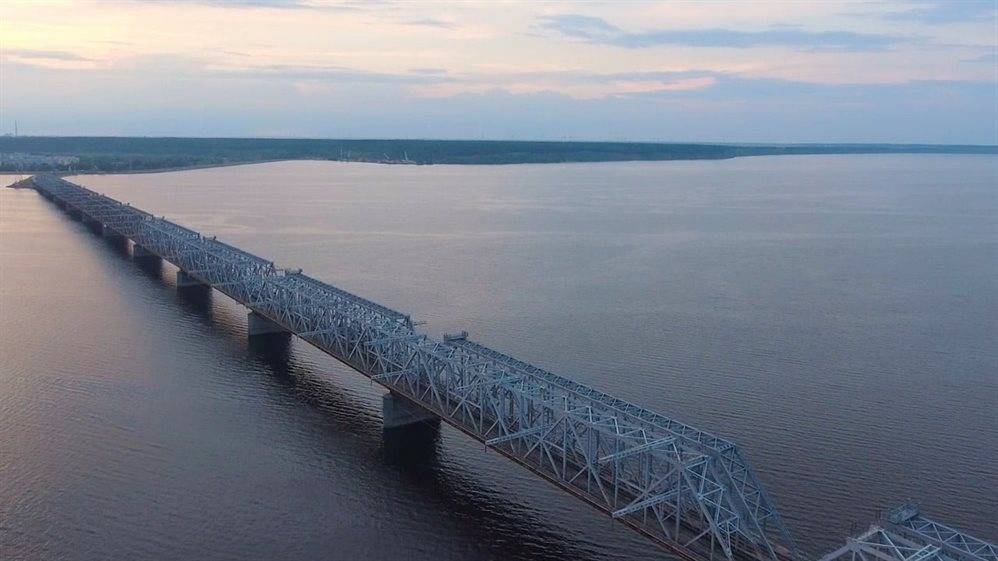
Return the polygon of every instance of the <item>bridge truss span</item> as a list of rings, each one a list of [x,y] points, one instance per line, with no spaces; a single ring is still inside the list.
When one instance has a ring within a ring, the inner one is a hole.
[[[54,176],[42,175],[33,178],[38,191],[177,266],[192,278],[214,288],[294,334],[518,464],[658,542],[672,552],[693,561],[718,559],[780,561],[800,558],[797,546],[768,496],[736,446],[719,437],[544,370],[469,340],[466,333],[435,339],[417,331],[408,316],[305,275],[299,270],[280,269],[272,262]]]
[[[918,505],[910,502],[886,511],[880,524],[873,525],[864,533],[854,538],[849,538],[844,546],[822,557],[819,561],[998,561],[998,546],[986,541],[928,518],[922,514]]]

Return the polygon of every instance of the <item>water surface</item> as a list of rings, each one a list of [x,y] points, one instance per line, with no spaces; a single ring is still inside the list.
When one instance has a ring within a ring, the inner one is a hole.
[[[870,523],[882,508],[907,497],[917,497],[927,513],[986,538],[998,539],[998,194],[998,158],[991,156],[878,155],[744,158],[724,161],[503,166],[393,166],[320,162],[293,162],[143,175],[77,177],[75,181],[412,315],[433,335],[465,329],[484,344],[737,441],[806,551],[823,552]],[[447,428],[384,440],[380,425],[380,389],[299,340],[287,346],[246,345],[244,310],[217,293],[205,299],[176,293],[172,266],[143,267],[29,190],[0,192],[0,354],[0,551],[12,559],[565,559],[659,559],[664,554],[643,539]]]

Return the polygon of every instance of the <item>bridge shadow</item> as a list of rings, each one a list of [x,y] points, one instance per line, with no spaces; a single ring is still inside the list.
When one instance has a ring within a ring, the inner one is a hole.
[[[160,281],[163,281],[164,267],[163,260],[158,258],[140,258],[136,259],[130,259],[133,264],[143,273],[150,278]]]
[[[207,324],[214,325],[214,320],[216,316],[215,296],[215,292],[208,287],[194,286],[192,287],[176,287],[175,290],[177,300],[186,310],[195,314]],[[231,321],[226,323],[231,325]]]
[[[439,465],[440,427],[439,423],[431,423],[425,422],[382,431],[382,455],[387,465],[393,466],[405,471],[424,470],[431,470]]]
[[[214,290],[178,289],[172,272],[176,269],[159,258],[132,259],[127,244],[109,243],[103,245],[134,266],[144,277],[160,287],[175,291],[176,300],[187,314],[210,328],[210,336],[228,341],[227,349],[245,348],[245,353],[232,352],[232,357],[239,361],[250,360],[280,384],[274,386],[301,403],[319,411],[335,422],[315,427],[315,435],[321,438],[325,431],[359,435],[358,444],[367,447],[370,456],[381,458],[380,464],[372,464],[371,469],[385,470],[389,476],[397,478],[444,517],[456,521],[455,528],[473,543],[482,544],[481,554],[490,559],[548,561],[606,559],[606,552],[593,543],[588,543],[555,526],[526,507],[513,503],[484,484],[476,474],[441,461],[442,431],[451,429],[435,424],[421,424],[385,431],[379,414],[352,394],[343,390],[296,351],[296,345],[308,345],[299,339],[285,336],[259,336],[248,338],[245,331],[245,317],[239,317],[234,306],[223,304],[229,297],[216,298]],[[333,361],[344,376],[359,375],[316,349],[324,360]],[[342,438],[320,441],[319,446],[335,448]]]

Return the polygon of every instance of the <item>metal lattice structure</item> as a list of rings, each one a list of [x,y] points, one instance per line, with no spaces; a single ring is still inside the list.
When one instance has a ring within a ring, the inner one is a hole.
[[[218,290],[346,364],[513,461],[660,543],[672,552],[692,560],[735,559],[780,561],[799,558],[797,547],[773,504],[734,443],[512,358],[467,339],[467,333],[436,340],[416,331],[410,317],[304,275],[300,270],[281,269],[269,261],[54,176],[35,176],[36,188],[47,197],[177,266],[192,278]]]
[[[874,525],[865,533],[855,538],[849,538],[846,545],[824,556],[820,561],[998,561],[998,547],[966,533],[931,520],[921,515],[919,507],[911,502],[887,511],[882,525]]]
[[[976,561],[998,561],[998,546],[963,532],[927,518],[921,514],[917,505],[908,503],[887,512],[886,519],[897,532],[916,540],[937,545],[951,557]]]

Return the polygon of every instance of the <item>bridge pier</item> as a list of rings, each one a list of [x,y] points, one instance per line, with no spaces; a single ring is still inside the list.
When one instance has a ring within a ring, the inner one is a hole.
[[[209,285],[203,283],[182,270],[178,270],[176,275],[177,287],[179,289],[199,287],[210,288]]]
[[[139,244],[133,244],[132,251],[132,255],[133,259],[157,259],[160,257]]]
[[[99,235],[103,235],[104,230],[104,226],[102,222],[98,220],[94,220],[85,216],[81,218],[83,222],[90,230]]]
[[[248,315],[248,337],[267,335],[290,335],[290,332],[264,316],[252,311]]]
[[[439,423],[439,418],[416,405],[406,398],[390,392],[383,395],[383,428],[388,430],[420,423],[428,423],[432,422]]]
[[[102,224],[102,236],[110,242],[115,245],[119,245],[123,246],[127,242],[125,236]]]

